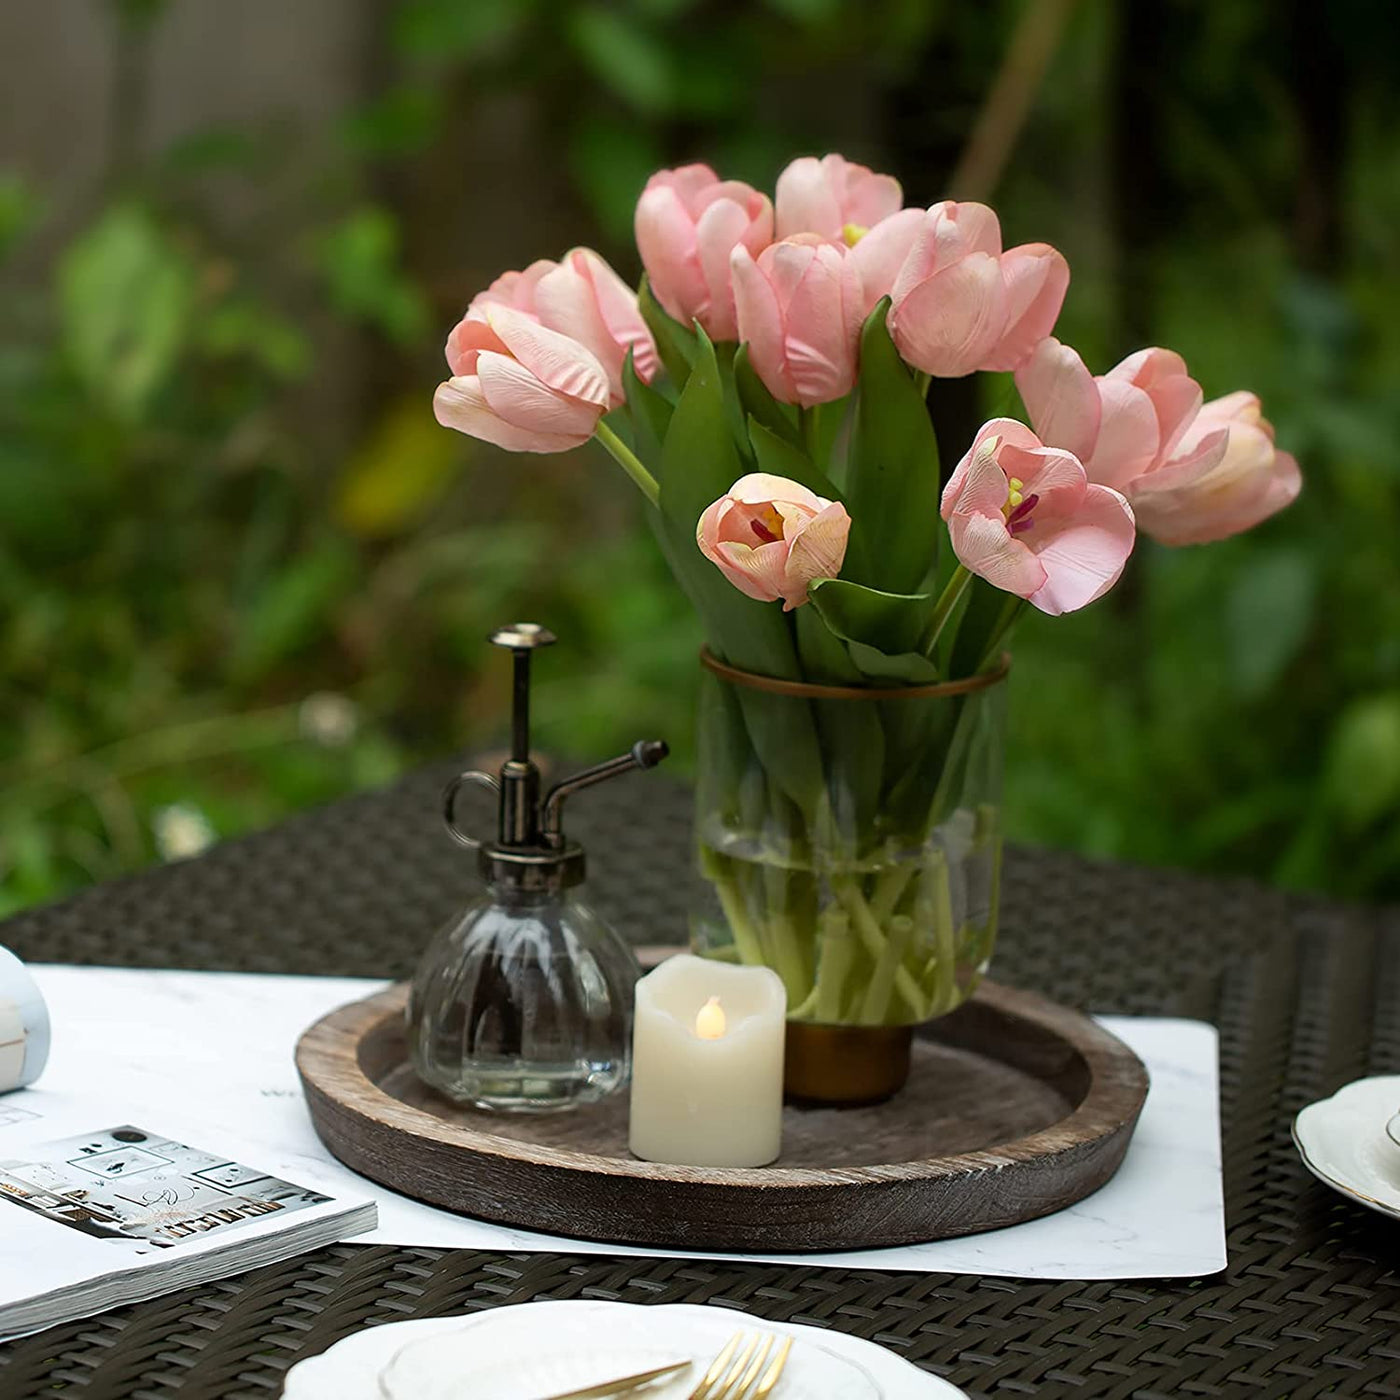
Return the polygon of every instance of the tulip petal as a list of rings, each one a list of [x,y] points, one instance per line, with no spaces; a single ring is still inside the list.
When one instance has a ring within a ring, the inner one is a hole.
[[[1137,478],[1132,484],[1132,499],[1191,486],[1205,477],[1220,463],[1227,449],[1231,433],[1230,426],[1223,425],[1201,435],[1193,434],[1188,448],[1164,464]]]
[[[736,312],[736,331],[742,341],[747,342],[750,362],[764,384],[778,400],[788,403],[796,402],[796,390],[788,374],[784,345],[783,316],[774,287],[757,265],[747,249],[740,245],[734,248],[731,257],[732,287]]]
[[[796,402],[804,406],[835,401],[851,391],[855,381],[857,324],[846,313],[843,255],[833,247],[825,247],[809,258],[807,268],[787,303],[783,323],[787,378],[793,387]]]
[[[1016,372],[1015,381],[1038,437],[1046,444],[1062,448],[1084,461],[1088,459],[1094,448],[1099,431],[1101,412],[1099,390],[1078,352],[1048,335],[1039,343],[1030,357]]]
[[[1010,535],[1003,516],[958,511],[950,519],[950,540],[958,560],[972,572],[984,578],[994,586],[1024,598],[1029,598],[1045,585],[1046,570],[1033,552],[1024,544]]]
[[[696,307],[695,315],[713,340],[730,341],[737,339],[737,327],[730,276],[730,258],[733,248],[742,242],[750,221],[746,209],[732,199],[719,199],[708,205],[697,221],[695,227],[696,249],[705,288],[704,300]]]
[[[1013,477],[1022,481],[1021,492],[1024,498],[1038,497],[1035,515],[1067,516],[1078,510],[1085,496],[1088,484],[1083,466],[1075,456],[1056,448],[1025,448],[1008,442],[1003,444],[998,453],[999,468],[1008,479]]]
[[[531,432],[586,441],[592,436],[606,404],[589,404],[548,388],[518,360],[491,352],[482,352],[477,363],[481,392],[490,410],[507,422]]]
[[[779,501],[792,503],[806,508],[815,514],[831,504],[800,483],[777,475],[765,473],[751,473],[737,480],[726,494],[732,500],[747,504],[758,504]]]
[[[1025,425],[1014,419],[999,418],[987,421],[978,431],[970,448],[955,468],[944,488],[940,504],[941,517],[946,520],[959,505],[973,463],[989,457],[982,449],[989,439],[996,438],[998,450],[1003,443],[1029,448],[1036,448],[1042,445],[1038,437]],[[991,460],[990,465],[1001,475],[1000,492],[998,496],[996,476],[982,475],[967,508],[993,513],[1000,511],[1007,499],[1006,474]]]
[[[503,346],[532,376],[549,389],[589,404],[606,407],[609,401],[608,377],[605,370],[594,354],[574,339],[545,327],[533,319],[510,309],[492,306],[486,309],[486,321],[497,334]]]
[[[592,435],[561,435],[519,427],[501,418],[487,404],[476,376],[460,376],[440,384],[434,394],[434,414],[441,425],[513,452],[556,453],[580,446]]]
[[[1093,453],[1084,464],[1090,481],[1121,491],[1150,469],[1157,457],[1160,443],[1157,414],[1147,392],[1124,379],[1104,376],[1097,381],[1101,402],[1100,429]]]
[[[843,504],[832,502],[800,528],[791,541],[785,572],[785,610],[789,611],[807,600],[808,586],[813,579],[837,577],[844,561],[851,524],[850,518]]]
[[[690,308],[701,306],[707,299],[706,283],[698,260],[694,217],[686,208],[678,191],[668,186],[649,185],[640,198],[635,212],[634,230],[637,247],[653,293],[669,315],[688,327],[691,317]]]
[[[924,211],[916,209],[903,209],[874,225],[852,248],[849,255],[860,275],[862,295],[862,320],[883,297],[891,294],[896,280],[925,219]]]
[[[959,377],[973,372],[986,360],[1004,325],[1004,290],[999,264],[993,256],[978,252],[963,258],[914,287],[893,309],[890,320],[894,340],[905,362],[937,377]]]
[[[1031,244],[1014,248],[1002,255],[999,261],[1006,292],[1006,322],[996,346],[980,368],[993,371],[1015,370],[1029,357],[1038,343],[1052,332],[1064,301],[1070,278],[1068,263],[1058,251],[1045,244]]]
[[[714,561],[732,584],[747,596],[762,602],[773,602],[783,597],[784,571],[789,549],[783,541],[761,544],[755,548],[723,541],[717,546]]]
[[[843,224],[842,211],[823,161],[813,157],[803,157],[791,161],[779,176],[775,191],[775,233],[779,241],[805,231],[833,240],[840,237]]]
[[[659,370],[659,358],[653,338],[640,313],[636,294],[607,262],[591,250],[580,250],[588,263],[599,312],[610,336],[625,350],[632,350],[634,369],[642,383],[649,383]]]
[[[1081,504],[1072,517],[1035,532],[1030,544],[1046,574],[1044,585],[1029,595],[1029,601],[1043,612],[1054,615],[1077,610],[1099,598],[1117,581],[1133,548],[1135,537],[1134,515],[1127,501],[1117,492],[1101,486],[1090,486]]]

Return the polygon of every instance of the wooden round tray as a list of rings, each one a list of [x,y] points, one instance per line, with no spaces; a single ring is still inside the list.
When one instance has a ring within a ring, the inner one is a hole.
[[[415,1079],[403,1031],[404,985],[336,1010],[304,1032],[295,1056],[314,1124],[325,1145],[346,1165],[394,1190],[473,1217],[563,1236],[689,1250],[785,1252],[892,1246],[989,1230],[1055,1212],[1095,1191],[1112,1177],[1123,1157],[1148,1090],[1147,1070],[1125,1045],[1086,1017],[1031,993],[985,983],[963,1008],[917,1031],[908,1087],[887,1103],[856,1109],[786,1108],[783,1156],[769,1168],[694,1168],[641,1162],[627,1150],[627,1094],[577,1112],[536,1117],[491,1115],[454,1105]]]

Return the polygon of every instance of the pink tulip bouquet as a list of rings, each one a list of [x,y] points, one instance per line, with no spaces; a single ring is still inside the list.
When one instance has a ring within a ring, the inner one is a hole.
[[[1140,529],[1169,546],[1213,541],[1254,526],[1296,497],[1301,477],[1249,392],[1208,401],[1177,353],[1149,347],[1098,376],[1052,335],[1070,280],[1064,256],[1043,242],[1005,248],[996,213],[974,202],[905,209],[899,182],[833,155],[795,160],[779,177],[774,198],[698,164],[654,174],[638,201],[634,229],[645,274],[637,293],[587,248],[504,275],[474,299],[446,343],[450,376],[434,397],[438,422],[515,452],[560,452],[597,439],[641,490],[661,548],[707,631],[698,830],[702,864],[724,912],[702,941],[712,955],[774,966],[785,979],[793,1019],[905,1025],[948,1010],[969,993],[989,956],[996,915],[1003,647],[1025,606],[1060,615],[1100,599],[1120,577]],[[1026,419],[992,418],[945,473],[924,401],[930,378],[1012,371]]]

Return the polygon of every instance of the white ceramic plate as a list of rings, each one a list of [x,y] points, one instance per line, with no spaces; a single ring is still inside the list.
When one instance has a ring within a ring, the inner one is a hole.
[[[1400,1152],[1397,1148],[1396,1104],[1400,1103],[1400,1075],[1371,1077],[1352,1082],[1327,1099],[1309,1105],[1298,1114],[1293,1125],[1293,1138],[1307,1169],[1325,1183],[1366,1207],[1400,1219]]]
[[[733,1310],[692,1305],[645,1306],[580,1300],[543,1302],[495,1308],[471,1315],[389,1324],[364,1329],[288,1370],[283,1400],[401,1400],[408,1382],[416,1386],[412,1400],[533,1400],[571,1386],[581,1366],[605,1365],[605,1375],[625,1375],[638,1355],[709,1362],[736,1329],[759,1330],[794,1336],[794,1347],[774,1400],[953,1400],[965,1393],[909,1364],[886,1349],[833,1331],[797,1325],[778,1325]],[[645,1392],[649,1400],[673,1400],[690,1394],[705,1366]]]

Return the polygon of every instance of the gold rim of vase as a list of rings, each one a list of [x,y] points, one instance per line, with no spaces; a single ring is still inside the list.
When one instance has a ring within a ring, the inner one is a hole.
[[[788,1021],[786,1028],[784,1084],[786,1096],[798,1104],[853,1107],[880,1102],[893,1096],[906,1084],[910,1069],[914,1026],[859,1026]]]

